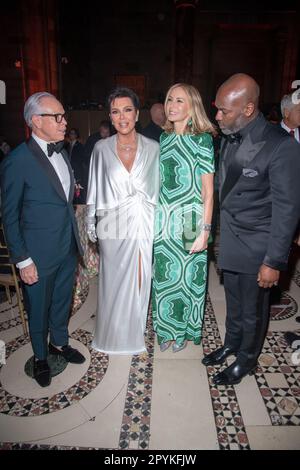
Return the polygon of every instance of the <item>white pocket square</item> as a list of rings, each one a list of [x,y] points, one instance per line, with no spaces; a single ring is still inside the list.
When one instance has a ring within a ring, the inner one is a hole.
[[[252,178],[257,176],[258,174],[258,172],[256,170],[247,168],[243,168],[243,175],[246,177],[250,177]]]

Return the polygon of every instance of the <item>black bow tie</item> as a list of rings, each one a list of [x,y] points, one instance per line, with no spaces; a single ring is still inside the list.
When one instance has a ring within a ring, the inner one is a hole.
[[[229,142],[230,143],[236,144],[240,144],[241,143],[243,139],[242,135],[238,132],[237,133],[229,134],[225,136],[226,138]]]
[[[60,141],[56,143],[53,143],[47,144],[47,147],[48,157],[50,157],[52,156],[54,152],[59,153],[60,153],[64,145],[64,141]]]

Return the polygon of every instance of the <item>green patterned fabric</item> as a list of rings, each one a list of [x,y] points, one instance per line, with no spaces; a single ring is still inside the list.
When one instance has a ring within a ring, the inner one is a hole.
[[[159,344],[173,339],[179,344],[186,340],[191,340],[196,344],[200,344],[206,289],[207,265],[207,249],[203,252],[189,255],[189,250],[198,233],[198,228],[202,221],[203,213],[203,204],[201,196],[201,174],[214,173],[214,161],[212,139],[210,135],[206,133],[199,135],[180,135],[163,133],[160,140],[161,148],[160,163],[161,185],[159,201],[155,218],[154,267],[154,274],[152,296],[153,322]]]

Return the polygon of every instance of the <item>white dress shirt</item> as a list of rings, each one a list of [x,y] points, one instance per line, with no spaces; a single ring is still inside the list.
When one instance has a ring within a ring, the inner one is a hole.
[[[282,122],[281,120],[281,127],[287,131],[289,134],[293,129],[294,133],[294,138],[299,142],[300,142],[299,129],[300,128],[291,129],[287,126],[286,125],[283,120]]]
[[[61,153],[54,152],[52,156],[48,158],[47,145],[49,142],[45,141],[36,136],[33,132],[32,137],[37,143],[45,154],[49,161],[52,165],[56,173],[59,178],[64,190],[67,199],[68,201],[70,189],[70,183],[71,185],[69,170],[67,165]],[[28,266],[33,262],[31,258],[27,258],[27,259],[16,264],[16,266],[20,269],[24,268]]]

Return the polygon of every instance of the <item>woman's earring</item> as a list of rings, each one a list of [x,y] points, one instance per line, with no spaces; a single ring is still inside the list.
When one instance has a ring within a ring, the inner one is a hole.
[[[192,118],[190,118],[187,124],[189,127],[192,127],[193,123]]]

